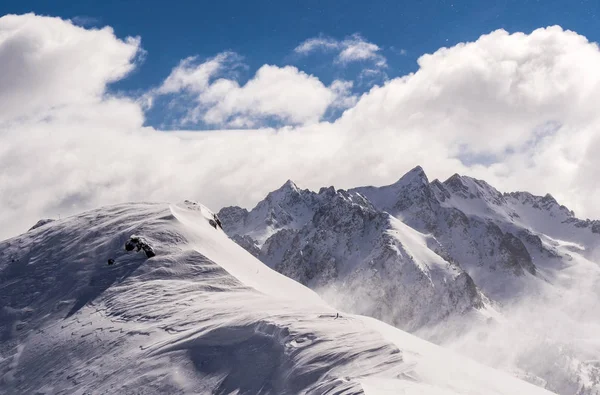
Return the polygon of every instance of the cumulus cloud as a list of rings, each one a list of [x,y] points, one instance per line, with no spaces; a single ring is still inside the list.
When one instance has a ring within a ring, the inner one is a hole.
[[[582,172],[589,153],[589,145],[598,134],[599,119],[593,104],[600,98],[598,69],[600,60],[598,46],[573,32],[553,27],[537,30],[528,35],[520,33],[512,34],[499,30],[483,36],[477,41],[443,49],[419,59],[419,70],[413,74],[392,80],[384,86],[374,88],[338,121],[339,125],[352,125],[354,130],[383,131],[392,127],[407,139],[418,139],[422,136],[445,147],[445,156],[461,159],[466,156],[485,157],[487,165],[469,164],[469,173],[486,179],[504,189],[531,189],[539,194],[549,190],[584,215],[598,215],[585,200],[590,196],[598,197],[594,172]],[[594,193],[581,195],[582,187]]]
[[[337,40],[327,37],[317,37],[309,39],[297,46],[294,51],[298,54],[305,55],[315,51],[337,51],[336,62],[344,64],[361,61],[372,61],[378,67],[382,68],[387,67],[387,61],[385,57],[380,54],[381,48],[377,45],[367,41],[359,34],[355,34],[342,40]]]
[[[381,67],[386,66],[386,59],[376,53],[381,49],[377,45],[363,40],[359,37],[356,37],[344,46],[338,56],[339,62],[346,63],[357,61],[361,61],[369,59],[376,59],[376,64]]]
[[[250,126],[255,126],[252,120],[256,118],[275,117],[287,123],[296,124],[313,123],[319,121],[327,109],[336,99],[339,92],[346,93],[345,89],[341,91],[328,88],[317,78],[306,74],[291,66],[281,67],[266,65],[259,69],[253,79],[249,81],[243,86],[234,81],[223,79],[217,81],[208,88],[199,98],[199,102],[210,107],[204,116],[204,121],[215,124],[222,124],[230,122],[237,122],[240,118],[250,120]]]
[[[325,184],[345,188],[361,185],[391,183],[417,164],[422,164],[430,176],[444,178],[456,172],[486,179],[502,190],[524,189],[541,194],[549,192],[583,216],[600,217],[596,202],[600,197],[597,150],[600,145],[600,118],[594,104],[598,102],[600,73],[600,50],[578,34],[553,27],[526,34],[495,31],[473,42],[442,49],[420,58],[418,72],[389,81],[356,98],[349,95],[351,83],[338,81],[328,85],[294,67],[265,65],[244,85],[231,72],[240,62],[239,57],[224,53],[202,63],[195,59],[184,60],[151,95],[189,95],[199,118],[233,127],[256,125],[255,130],[187,132],[161,132],[145,126],[141,100],[107,94],[107,84],[125,76],[135,67],[141,41],[135,38],[118,39],[110,29],[84,29],[63,20],[32,15],[0,17],[0,206],[0,239],[25,230],[41,217],[63,216],[96,206],[134,200],[200,200],[214,209],[231,203],[249,207],[291,177],[301,186],[316,189]],[[327,108],[351,106],[334,122],[319,122]],[[263,128],[270,116],[288,125],[277,128]]]
[[[223,53],[203,63],[194,64],[195,58],[188,58],[176,67],[160,87],[154,91],[154,95],[162,95],[182,92],[187,94],[183,100],[191,100],[196,104],[190,107],[182,121],[183,124],[194,124],[201,121],[207,124],[231,127],[252,127],[266,120],[274,120],[287,124],[295,125],[319,122],[329,107],[340,107],[352,105],[354,101],[350,90],[352,82],[335,80],[328,88],[317,78],[307,74],[292,66],[279,67],[272,65],[264,65],[256,72],[255,76],[242,86],[233,78],[216,78],[222,73],[230,71],[240,57],[233,53]]]
[[[24,15],[7,15],[0,18],[0,123],[17,118],[43,118],[49,116],[52,111],[73,103],[87,103],[96,101],[105,91],[107,84],[125,77],[135,66],[135,57],[140,54],[140,39],[131,37],[124,40],[117,40],[112,29],[108,27],[98,30],[88,30],[74,25],[59,18],[45,18],[43,23],[38,23],[40,17],[33,14]]]
[[[193,56],[185,59],[176,67],[157,90],[156,93],[161,94],[175,93],[186,90],[184,91],[199,93],[205,90],[209,87],[209,82],[219,73],[226,69],[230,70],[236,66],[241,60],[239,56],[232,52],[223,52],[201,64],[197,64],[197,57]]]

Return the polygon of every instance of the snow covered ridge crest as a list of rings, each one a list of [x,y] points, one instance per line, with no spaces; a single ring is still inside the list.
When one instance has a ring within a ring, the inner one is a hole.
[[[313,291],[274,271],[230,240],[219,227],[210,224],[215,215],[202,205],[188,202],[176,205],[139,203],[111,206],[44,224],[20,236],[0,242],[0,393],[14,394],[103,393],[136,394],[259,394],[387,394],[392,393],[423,394],[545,394],[549,392],[473,362],[375,320],[337,311],[328,306]],[[150,256],[125,249],[131,240],[151,246],[155,254]]]

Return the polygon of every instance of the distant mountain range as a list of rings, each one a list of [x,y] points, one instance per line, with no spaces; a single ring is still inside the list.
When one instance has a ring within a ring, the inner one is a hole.
[[[560,300],[562,293],[576,291],[577,282],[599,279],[600,221],[582,220],[550,195],[536,196],[526,192],[502,193],[484,181],[456,174],[445,181],[429,180],[421,167],[416,167],[391,185],[379,187],[368,186],[344,190],[325,187],[316,192],[298,188],[291,180],[269,194],[250,211],[239,207],[224,207],[218,214],[228,235],[240,245],[271,268],[314,289],[332,304],[356,313],[368,315],[442,343],[453,340],[475,323],[494,324],[510,319],[510,307],[535,297],[541,300]],[[600,386],[600,367],[596,362],[581,360],[576,356],[564,364],[580,364],[564,377],[541,371],[533,373],[533,380],[561,393],[598,393]]]

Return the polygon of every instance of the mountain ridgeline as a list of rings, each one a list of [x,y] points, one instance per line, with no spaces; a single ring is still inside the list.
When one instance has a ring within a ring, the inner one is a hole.
[[[230,240],[214,222],[214,213],[200,204],[188,201],[181,203],[130,203],[100,208],[63,219],[44,222],[22,235],[0,242],[0,394],[210,394],[319,395],[323,394],[372,395],[395,393],[444,394],[546,394],[550,392],[481,365],[373,319],[336,311],[311,290],[269,268]]]
[[[421,167],[416,167],[393,184],[381,187],[361,187],[348,190],[322,188],[317,192],[299,189],[291,180],[269,194],[250,211],[239,207],[225,207],[218,214],[231,238],[270,267],[320,292],[333,303],[358,313],[370,315],[404,329],[413,330],[436,324],[447,318],[468,315],[490,317],[497,306],[514,302],[519,295],[546,282],[555,270],[566,266],[571,259],[570,250],[585,256],[600,246],[600,222],[576,219],[574,213],[558,203],[550,194],[542,197],[525,192],[501,193],[484,181],[456,174],[443,182],[429,180]],[[568,249],[560,248],[566,243],[571,243]]]

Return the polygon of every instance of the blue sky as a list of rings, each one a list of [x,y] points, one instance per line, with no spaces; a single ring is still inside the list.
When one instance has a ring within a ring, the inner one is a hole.
[[[387,62],[384,74],[390,79],[417,70],[417,57],[460,42],[476,40],[479,36],[499,28],[512,32],[520,31],[528,33],[536,28],[557,24],[582,34],[592,41],[600,40],[600,26],[598,19],[600,4],[596,1],[536,0],[468,1],[441,0],[411,1],[234,1],[89,1],[39,1],[5,0],[0,3],[0,14],[34,12],[38,14],[69,18],[87,27],[113,26],[117,37],[140,36],[146,57],[133,74],[112,86],[113,90],[135,94],[159,85],[182,59],[195,55],[204,60],[228,49],[242,56],[245,67],[237,78],[243,85],[263,64],[292,65],[309,74],[315,75],[326,85],[337,79],[357,81],[362,65],[332,65],[332,54],[320,52],[301,57],[293,51],[301,42],[312,37],[325,36],[340,40],[357,33],[366,40],[379,46]],[[156,105],[147,115],[147,124],[165,127],[165,108]],[[355,83],[353,93],[361,93],[371,88],[369,83]]]

